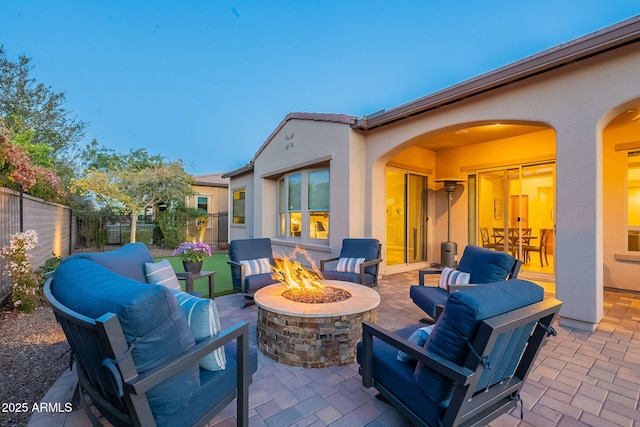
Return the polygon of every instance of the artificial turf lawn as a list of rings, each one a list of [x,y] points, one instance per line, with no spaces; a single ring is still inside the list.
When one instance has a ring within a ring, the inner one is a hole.
[[[216,271],[214,278],[215,297],[233,293],[232,283],[231,278],[230,267],[227,263],[228,258],[228,254],[224,253],[218,253],[204,259],[202,271]],[[184,270],[180,256],[169,256],[167,257],[159,257],[154,260],[158,261],[162,259],[168,259],[176,272],[183,272]],[[194,291],[202,293],[203,296],[208,296],[208,278],[204,278],[194,281]],[[180,282],[184,291],[184,280]]]

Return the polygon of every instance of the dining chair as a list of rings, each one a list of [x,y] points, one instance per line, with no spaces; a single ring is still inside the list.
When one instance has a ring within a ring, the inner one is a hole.
[[[523,250],[525,254],[525,260],[529,260],[530,252],[538,252],[539,254],[540,266],[548,265],[547,250],[549,239],[554,230],[550,229],[540,229],[540,238],[539,245],[527,245],[523,246]],[[544,265],[543,262],[543,255],[544,257]]]

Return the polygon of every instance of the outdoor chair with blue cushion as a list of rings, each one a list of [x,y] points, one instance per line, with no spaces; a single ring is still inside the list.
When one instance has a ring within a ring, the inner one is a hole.
[[[414,303],[433,319],[437,318],[448,298],[451,293],[466,287],[518,278],[517,277],[522,263],[509,254],[476,246],[468,245],[465,249],[457,267],[454,271],[446,267],[441,270],[437,269],[419,270],[419,285],[410,287],[410,296]],[[426,274],[441,274],[438,286],[426,286],[423,279]]]
[[[249,346],[249,325],[242,321],[222,331],[214,300],[197,297],[159,284],[146,283],[144,274],[146,255],[139,244],[126,246],[110,253],[69,257],[65,259],[45,285],[44,293],[62,327],[74,355],[79,382],[76,397],[94,424],[99,421],[94,414],[94,408],[113,425],[124,426],[205,425],[233,400],[237,399],[236,422],[240,425],[248,426],[248,387],[257,368],[257,352],[255,345]]]
[[[272,267],[274,263],[270,238],[256,238],[254,239],[238,239],[230,242],[229,257],[228,263],[231,269],[232,283],[234,289],[239,292],[244,293],[246,298],[251,299],[254,292],[261,288],[279,282],[272,277]],[[252,304],[252,302],[248,302],[244,306]]]
[[[379,265],[381,261],[381,244],[377,239],[363,238],[345,238],[343,241],[340,256],[338,257],[321,260],[321,273],[324,279],[347,281],[371,287],[377,287]],[[328,270],[328,263],[335,263],[333,269]]]
[[[550,335],[556,335],[552,324],[562,304],[558,299],[543,300],[544,289],[531,282],[515,279],[473,287],[451,294],[442,315],[429,332],[419,325],[392,332],[369,322],[363,322],[363,341],[359,343],[357,357],[364,387],[376,387],[383,400],[389,401],[416,426],[432,426],[485,425],[502,414],[516,407],[519,401],[523,407],[531,402],[521,402],[520,392],[538,354]]]

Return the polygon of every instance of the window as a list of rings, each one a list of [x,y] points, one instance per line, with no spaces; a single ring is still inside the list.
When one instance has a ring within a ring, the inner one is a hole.
[[[209,197],[203,196],[199,196],[198,195],[197,200],[196,208],[199,209],[209,212],[208,205],[209,207],[208,198]]]
[[[640,152],[633,152],[628,154],[628,165],[627,188],[628,193],[627,212],[628,246],[628,251],[632,251],[636,252],[640,251]]]
[[[282,237],[300,238],[302,240],[328,239],[329,227],[329,170],[315,170],[290,174],[280,179],[278,183],[278,234]]]
[[[245,189],[239,189],[232,192],[232,207],[233,219],[232,217],[233,224],[245,224],[245,196],[246,192]]]

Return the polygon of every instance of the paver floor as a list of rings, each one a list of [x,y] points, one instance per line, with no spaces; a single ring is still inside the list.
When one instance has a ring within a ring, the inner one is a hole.
[[[558,337],[552,337],[542,351],[521,393],[524,407],[524,420],[520,420],[520,408],[500,417],[490,424],[495,427],[518,426],[640,426],[640,295],[626,292],[604,291],[604,317],[595,332],[587,333],[556,326]],[[311,426],[354,427],[358,426],[385,427],[411,425],[393,407],[375,398],[376,390],[362,387],[356,364],[331,368],[311,369],[289,367],[259,354],[259,365],[250,388],[250,426]],[[417,272],[410,272],[385,276],[380,282],[381,302],[378,313],[378,324],[392,330],[417,322],[423,314],[409,299],[409,286],[417,282]],[[257,307],[240,308],[243,301],[242,295],[234,294],[216,299],[223,327],[246,320],[255,332]],[[89,420],[81,410],[67,414],[33,414],[29,427],[61,426],[68,427],[90,426]],[[75,381],[74,372],[66,372],[43,400],[64,403],[70,401]],[[232,403],[210,422],[210,426],[234,426],[235,403]],[[545,289],[552,293],[553,286],[545,283]]]

